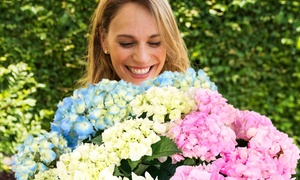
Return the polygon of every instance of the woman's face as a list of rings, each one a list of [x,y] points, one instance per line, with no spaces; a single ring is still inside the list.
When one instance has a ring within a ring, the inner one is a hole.
[[[103,49],[109,52],[113,66],[120,79],[139,85],[144,81],[148,79],[157,77],[163,68],[166,58],[166,49],[164,45],[161,41],[161,39],[156,22],[155,17],[144,7],[135,3],[128,3],[123,6],[112,20],[110,24],[108,33],[106,35],[102,35],[102,43]]]

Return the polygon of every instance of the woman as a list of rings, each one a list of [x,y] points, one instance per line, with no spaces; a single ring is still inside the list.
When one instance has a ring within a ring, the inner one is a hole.
[[[112,80],[118,80],[122,79],[129,82],[139,85],[147,79],[154,78],[161,73],[166,70],[184,72],[190,65],[185,44],[181,36],[171,8],[167,0],[100,0],[99,4],[92,18],[92,28],[89,42],[88,53],[88,64],[85,76],[79,82],[80,86],[85,86],[89,83],[96,84],[104,78]]]

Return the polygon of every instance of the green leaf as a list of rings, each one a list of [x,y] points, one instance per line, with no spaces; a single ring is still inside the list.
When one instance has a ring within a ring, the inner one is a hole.
[[[133,171],[138,165],[141,161],[133,161],[129,159],[127,161],[131,168],[131,171]]]
[[[102,140],[102,135],[99,135],[95,137],[96,138],[91,139],[91,142],[95,143],[99,145],[101,145],[103,143]]]
[[[117,168],[115,169],[114,174],[116,176],[122,176],[129,177],[131,176],[131,172],[133,172],[138,175],[142,175],[145,171],[150,165],[146,164],[141,164],[141,160],[137,161],[132,161],[129,159],[124,159],[121,161],[121,165]]]
[[[203,161],[197,158],[186,158],[182,163],[183,165],[194,166],[195,166],[205,163],[205,161]]]
[[[156,158],[167,156],[170,156],[174,154],[182,152],[177,148],[176,144],[171,140],[171,139],[164,136],[162,136],[160,141],[159,141],[151,146],[152,148],[152,156],[146,156],[144,160],[146,161],[150,161]]]
[[[113,175],[116,176],[124,176],[123,172],[122,174],[119,168],[117,166],[114,170]]]
[[[139,175],[139,176],[143,174],[150,165],[140,164],[139,164],[136,169],[135,171],[134,169],[134,173],[137,175]]]
[[[119,173],[123,174],[125,177],[130,177],[131,175],[131,167],[128,161],[129,160],[123,160],[125,159],[121,160],[121,163],[119,167],[118,166],[119,170]]]
[[[172,158],[168,157],[168,159],[163,163],[161,165],[159,169],[159,172],[157,172],[159,180],[160,179],[169,179],[173,176],[175,172],[177,167],[182,165],[183,163],[184,162],[179,162],[175,164],[172,164]]]

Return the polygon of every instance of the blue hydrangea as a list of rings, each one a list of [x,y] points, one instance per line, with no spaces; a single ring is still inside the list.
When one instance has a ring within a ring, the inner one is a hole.
[[[94,133],[93,126],[91,122],[84,116],[78,116],[78,119],[77,117],[76,122],[77,122],[74,128],[77,134],[78,134],[78,138],[81,139],[87,139],[90,135],[90,134]]]
[[[128,103],[133,100],[135,96],[143,91],[142,87],[128,83],[122,80],[120,81],[112,81],[104,79],[95,85],[90,85],[86,88],[79,89],[75,90],[72,96],[66,98],[58,104],[58,109],[56,112],[53,123],[51,123],[51,130],[59,133],[63,135],[72,149],[76,147],[79,142],[87,139],[91,139],[96,133],[99,130],[103,130],[113,125],[117,122],[121,122],[128,117],[130,113]]]
[[[61,154],[67,153],[72,150],[67,146],[67,142],[62,136],[55,132],[51,132],[49,133],[40,134],[35,137],[31,135],[25,140],[23,144],[19,145],[17,149],[17,153],[14,156],[13,169],[15,173],[15,177],[22,180],[33,179],[34,175],[38,173],[38,172],[42,172],[47,170],[53,168],[53,162],[56,162],[59,158]]]
[[[203,70],[199,70],[197,73],[193,68],[188,68],[186,72],[185,73],[181,72],[176,72],[166,71],[164,72],[154,79],[151,79],[146,81],[142,83],[142,86],[146,89],[148,89],[153,86],[161,87],[166,86],[173,86],[180,89],[185,90],[186,90],[192,87],[198,87],[205,88],[213,90],[217,90],[217,87],[214,82],[211,82],[209,77],[207,75]]]

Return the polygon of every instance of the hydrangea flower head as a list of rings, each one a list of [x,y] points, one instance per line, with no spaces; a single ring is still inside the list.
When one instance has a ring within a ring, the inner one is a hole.
[[[291,178],[291,174],[295,174],[295,168],[300,157],[300,151],[298,147],[293,143],[293,139],[288,137],[288,135],[284,133],[279,131],[273,126],[265,126],[258,128],[252,128],[252,136],[248,143],[248,149],[253,149],[257,151],[262,154],[264,157],[273,160],[267,163],[274,165],[270,167],[268,173],[270,170],[269,176],[274,175],[280,175],[286,179]],[[272,174],[271,171],[277,172]]]
[[[118,123],[113,126],[106,129],[102,134],[103,144],[99,145],[88,143],[80,144],[73,152],[64,154],[60,158],[57,164],[57,169],[56,171],[60,179],[74,179],[74,177],[84,177],[88,179],[95,179],[100,176],[107,173],[107,167],[117,166],[120,165],[122,159],[129,159],[133,161],[138,161],[143,156],[147,155],[151,156],[152,152],[151,145],[160,140],[159,136],[154,129],[154,122],[147,119],[133,119]]]
[[[140,119],[130,119],[121,123],[114,124],[116,125],[107,129],[102,133],[102,138],[103,142],[106,147],[111,147],[120,159],[130,159],[133,161],[139,160],[142,156],[146,155],[151,156],[152,152],[151,145],[159,141],[160,139],[158,133],[161,133],[160,130],[156,131],[155,125],[156,123],[147,119],[147,118],[143,119],[139,118]]]
[[[197,72],[192,68],[188,68],[186,72],[185,73],[181,72],[177,72],[165,71],[157,77],[155,79],[151,79],[146,81],[142,83],[142,86],[146,89],[148,89],[153,86],[161,87],[168,86],[172,86],[185,91],[192,87],[202,88],[214,90],[217,90],[217,86],[212,82],[210,80],[206,73],[202,70],[200,70]]]
[[[221,94],[216,91],[213,91],[209,89],[197,88],[195,89],[194,90],[194,98],[196,102],[199,111],[205,114],[214,114],[222,116],[225,116],[220,120],[224,123],[228,125],[233,123],[235,120],[238,112],[237,111],[233,106],[227,103],[227,99],[223,98]]]
[[[188,166],[182,165],[184,166],[179,166],[176,170],[175,174],[172,176],[170,180],[181,180],[185,179],[190,180],[212,180],[210,179],[217,180],[225,180],[225,177],[220,174],[219,173],[217,167],[214,166],[210,164],[206,165],[203,165],[201,164],[197,166]]]
[[[270,119],[267,117],[256,112],[247,110],[243,110],[245,111],[239,111],[239,115],[236,118],[235,122],[233,123],[232,124],[232,128],[235,132],[237,134],[237,138],[240,139],[249,140],[254,134],[254,129],[257,129],[261,127],[272,126],[274,126],[273,125]]]
[[[119,164],[120,160],[115,154],[116,153],[110,151],[102,145],[98,145],[90,143],[85,143],[80,145],[73,151],[69,153],[66,153],[62,155],[57,163],[57,167],[55,172],[60,179],[98,179],[99,173],[107,167],[112,165]]]
[[[109,166],[99,173],[98,179],[101,180],[129,180],[129,178],[125,177],[124,178],[119,176],[119,177],[113,175],[114,169],[116,167],[112,166]],[[146,170],[145,175],[145,177],[136,175],[133,171],[131,174],[132,180],[154,180],[148,172]],[[157,180],[158,180],[158,178],[154,179]]]
[[[277,160],[265,154],[260,152],[253,148],[239,147],[236,150],[230,153],[226,154],[221,158],[216,160],[212,164],[220,169],[220,173],[221,173],[229,177],[240,179],[240,178],[255,179],[290,179],[291,175],[289,172],[283,173],[277,168],[277,164],[278,164]]]
[[[62,134],[68,141],[69,147],[75,148],[80,141],[91,138],[99,130],[103,130],[108,127],[113,126],[116,122],[120,122],[127,118],[130,113],[128,103],[134,99],[134,97],[142,91],[141,87],[126,82],[122,80],[120,81],[112,81],[105,79],[94,85],[90,85],[86,88],[79,89],[75,90],[72,96],[66,98],[58,104],[58,109],[56,112],[54,120],[51,124],[51,130]]]
[[[238,112],[233,107],[226,103],[226,101],[217,91],[213,91],[206,89],[199,88],[195,92],[195,99],[198,106],[197,110],[186,115],[182,120],[178,120],[171,128],[168,133],[171,138],[175,141],[178,147],[182,150],[182,154],[184,157],[195,158],[199,158],[203,161],[209,162],[216,159],[216,157],[221,153],[233,151],[237,143],[236,142],[236,136],[234,132],[230,126],[230,122],[235,120],[231,118]]]
[[[45,171],[41,172],[41,170],[38,174],[37,173],[34,177],[35,180],[57,180],[59,179],[57,175],[56,168],[52,169],[49,169]]]
[[[53,168],[53,162],[56,162],[59,158],[61,154],[69,152],[71,150],[67,146],[67,142],[62,136],[55,132],[51,132],[49,133],[39,134],[36,138],[31,135],[25,140],[23,144],[19,145],[17,149],[18,153],[14,157],[14,161],[13,165],[16,179],[28,179],[32,178],[36,174],[40,172],[46,171],[48,169]]]
[[[153,87],[149,88],[146,92],[137,96],[130,104],[133,113],[132,114],[138,117],[142,117],[144,116],[153,119],[153,120],[162,123],[177,120],[181,118],[183,114],[186,114],[195,109],[196,105],[193,99],[189,97],[188,93],[174,87],[170,86],[166,86],[164,87]]]

